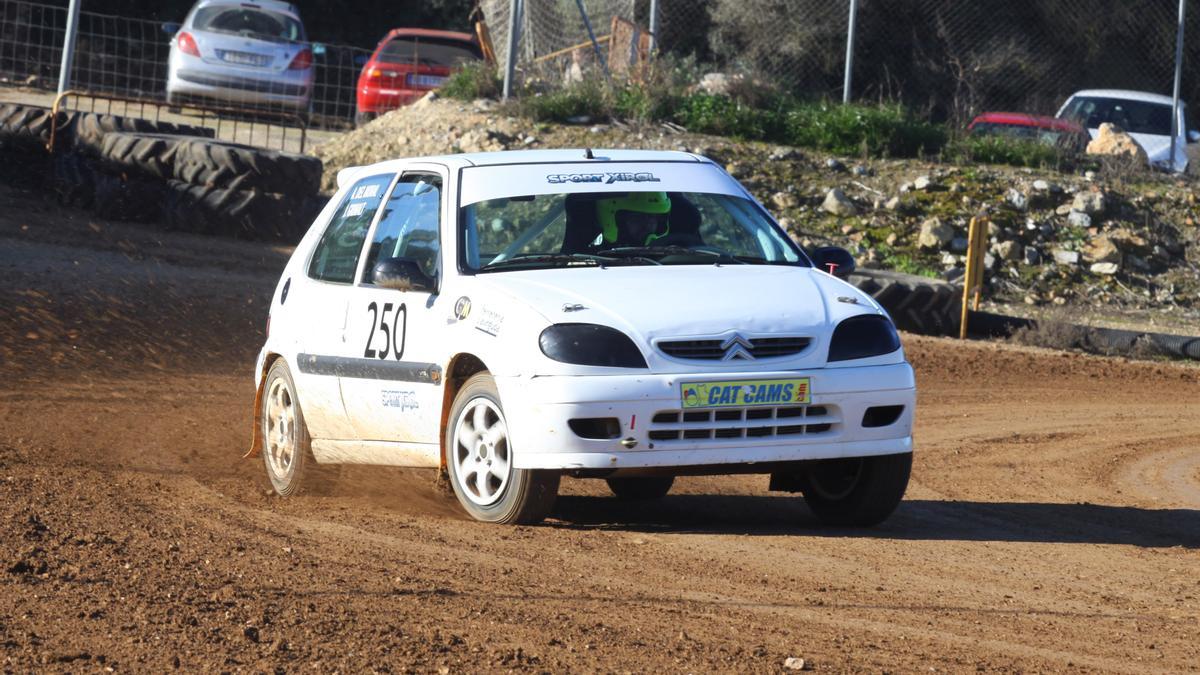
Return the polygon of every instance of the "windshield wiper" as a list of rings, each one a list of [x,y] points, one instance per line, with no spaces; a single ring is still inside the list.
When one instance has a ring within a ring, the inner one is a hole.
[[[749,264],[747,261],[726,252],[703,249],[695,249],[678,245],[670,245],[652,246],[627,246],[602,250],[605,255],[632,256],[665,255],[703,255],[715,258],[715,263],[728,262],[739,264]]]
[[[662,265],[657,260],[641,256],[630,256],[612,257],[604,255],[577,253],[570,254],[548,254],[528,255],[516,257],[489,263],[480,268],[479,272],[493,271],[499,269],[529,265],[582,264],[586,266],[603,266],[613,264],[622,264],[636,261],[654,265]]]

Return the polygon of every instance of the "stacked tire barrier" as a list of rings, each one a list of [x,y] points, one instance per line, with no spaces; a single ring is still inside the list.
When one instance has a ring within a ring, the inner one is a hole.
[[[897,327],[902,330],[929,335],[957,335],[960,322],[962,288],[941,280],[889,271],[859,269],[849,277],[849,282],[874,298],[888,311]]]
[[[214,139],[212,129],[105,114],[73,112],[59,113],[52,157],[47,159],[51,111],[33,106],[0,105],[0,151],[15,158],[48,164],[50,181],[63,203],[87,209],[104,218],[158,224],[165,229],[260,240],[298,241],[324,203],[318,192],[323,163],[315,157],[262,149]]]

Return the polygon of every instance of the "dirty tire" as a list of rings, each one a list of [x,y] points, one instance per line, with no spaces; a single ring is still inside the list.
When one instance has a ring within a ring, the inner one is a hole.
[[[264,149],[228,142],[213,140],[193,140],[179,145],[175,158],[175,179],[185,182],[224,189],[253,190],[304,197],[317,193],[323,169],[322,161],[315,157]]]
[[[800,484],[804,499],[817,518],[826,526],[865,527],[876,525],[886,519],[900,503],[906,490],[911,471],[912,452],[868,457],[823,460],[812,463],[802,474]]]
[[[54,155],[52,167],[52,185],[62,204],[79,208],[91,208],[95,195],[95,169],[92,165],[91,161],[75,153],[59,152]]]
[[[674,482],[674,476],[653,476],[651,477],[631,477],[606,479],[608,486],[616,497],[627,500],[645,500],[660,499],[668,494]]]
[[[0,136],[22,139],[26,139],[32,142],[39,143],[43,146],[48,142],[50,135],[52,116],[51,110],[43,107],[14,104],[2,104],[0,108]]]
[[[495,382],[488,372],[472,375],[457,393],[449,417],[445,440],[447,468],[451,485],[459,502],[470,516],[479,521],[506,524],[533,524],[541,521],[551,510],[556,499],[560,480],[559,472],[513,468],[512,448],[508,444],[507,426]]]
[[[164,197],[164,186],[161,181],[118,175],[95,169],[92,173],[94,187],[91,208],[94,214],[105,219],[144,223],[158,222],[162,216],[162,205]]]
[[[71,119],[65,126],[70,145],[78,151],[94,157],[100,157],[105,135],[115,132],[176,135],[188,137],[210,138],[214,137],[214,130],[209,128],[155,121],[140,118],[98,113],[73,113]]]
[[[103,164],[111,171],[133,173],[164,180],[172,179],[174,171],[174,156],[181,137],[167,134],[145,134],[126,132],[109,132],[102,137],[100,157]]]
[[[305,222],[288,199],[281,195],[254,191],[228,190],[173,180],[167,182],[166,195],[163,206],[167,229],[214,235],[263,240],[298,241],[300,233],[307,229],[310,221]]]
[[[899,329],[929,335],[952,335],[957,334],[961,308],[961,288],[941,280],[881,270],[858,270],[850,278],[850,282],[871,296],[886,309]]]
[[[273,363],[267,374],[264,384],[261,413],[263,446],[261,454],[267,478],[275,493],[282,497],[289,497],[313,489],[317,477],[322,475],[317,470],[318,465],[311,453],[311,439],[308,433],[295,385],[286,362],[281,357]]]

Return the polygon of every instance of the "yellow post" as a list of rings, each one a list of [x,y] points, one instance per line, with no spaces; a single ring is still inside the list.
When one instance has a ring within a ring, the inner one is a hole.
[[[977,311],[979,307],[983,277],[984,255],[988,220],[985,214],[981,213],[971,219],[969,227],[966,267],[964,276],[963,293],[960,321],[960,339],[965,339],[967,334],[969,310],[973,297],[973,308]]]

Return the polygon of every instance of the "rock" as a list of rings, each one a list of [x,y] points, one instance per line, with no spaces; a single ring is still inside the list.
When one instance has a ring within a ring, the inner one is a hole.
[[[918,247],[925,249],[940,249],[951,241],[954,237],[954,229],[949,225],[942,223],[940,219],[935,217],[926,220],[921,225],[917,243]]]
[[[963,253],[967,251],[969,246],[968,238],[961,236],[956,236],[951,239],[949,248],[952,252]]]
[[[807,664],[803,658],[795,657],[789,657],[783,661],[783,668],[787,670],[805,670]]]
[[[872,175],[870,169],[864,166],[860,165],[855,165],[850,170],[853,175],[861,177],[865,177]]]
[[[1052,190],[1051,185],[1047,181],[1039,179],[1034,181],[1032,185],[1033,190],[1040,192],[1048,192]]]
[[[958,266],[963,262],[961,257],[949,252],[943,252],[941,256],[941,263],[947,269]]]
[[[939,187],[933,179],[929,176],[920,176],[912,184],[913,189],[920,191],[932,191],[938,189]]]
[[[734,86],[741,83],[745,77],[740,74],[729,74],[717,72],[711,72],[705,74],[697,85],[699,89],[705,93],[715,95],[728,95]]]
[[[1096,177],[1095,171],[1087,170],[1084,175],[1085,180],[1090,181],[1094,181]]]
[[[901,201],[899,196],[894,196],[886,201],[883,206],[888,210],[893,211],[898,211],[901,206]]]
[[[1150,249],[1149,242],[1143,237],[1126,228],[1118,228],[1107,235],[1121,250],[1145,251]]]
[[[1122,252],[1114,242],[1107,236],[1102,235],[1094,238],[1087,242],[1081,252],[1081,256],[1084,261],[1090,263],[1119,263],[1122,258]]]
[[[781,146],[774,149],[769,156],[769,159],[776,161],[786,161],[798,159],[803,155],[795,148]]]
[[[1072,204],[1065,204],[1056,208],[1055,211],[1056,215],[1065,216],[1069,214],[1073,209]]]
[[[1096,190],[1090,190],[1076,194],[1072,206],[1073,210],[1082,212],[1091,215],[1095,215],[1103,213],[1106,208],[1106,196],[1102,191]]]
[[[1090,155],[1116,156],[1127,157],[1143,164],[1148,163],[1147,155],[1144,149],[1128,134],[1119,127],[1110,123],[1101,123],[1096,138],[1090,141],[1086,148],[1086,153]]]
[[[1029,246],[1024,249],[1024,260],[1027,265],[1038,265],[1041,261],[1041,254],[1035,247]]]
[[[998,260],[991,252],[985,253],[983,261],[985,269],[994,269]]]
[[[1104,275],[1109,276],[1114,275],[1120,270],[1120,265],[1115,262],[1099,262],[1091,265],[1089,269],[1093,274]]]
[[[1091,226],[1092,221],[1090,216],[1080,211],[1073,210],[1068,213],[1067,221],[1069,225],[1085,229]]]
[[[898,190],[900,194],[905,194],[913,190],[914,187],[912,183],[904,183],[900,185]]]
[[[1078,265],[1080,258],[1080,253],[1073,251],[1068,251],[1060,249],[1053,250],[1054,261],[1058,264],[1063,265]]]
[[[1002,260],[1009,261],[1015,261],[1021,259],[1023,253],[1021,244],[1015,241],[1001,241],[991,247],[992,253]]]
[[[956,266],[947,269],[940,275],[944,280],[952,283],[957,281],[965,275],[965,268]]]
[[[822,209],[828,213],[839,216],[851,216],[857,213],[857,208],[849,198],[844,193],[840,188],[833,188],[827,192],[824,200],[822,204]]]
[[[836,172],[846,172],[846,167],[842,162],[835,158],[828,158],[825,163],[826,168]]]
[[[743,165],[738,162],[732,162],[726,165],[725,170],[732,176],[737,177],[742,176],[744,172]]]
[[[1025,211],[1029,206],[1026,194],[1015,188],[1011,188],[1007,191],[1005,199],[1008,203],[1018,210]]]
[[[886,244],[890,246],[894,246],[899,240],[899,236],[896,232],[892,232],[888,234],[885,240]]]
[[[796,195],[788,192],[777,192],[771,196],[771,201],[774,206],[779,209],[789,209],[794,208],[798,205],[799,201]]]

